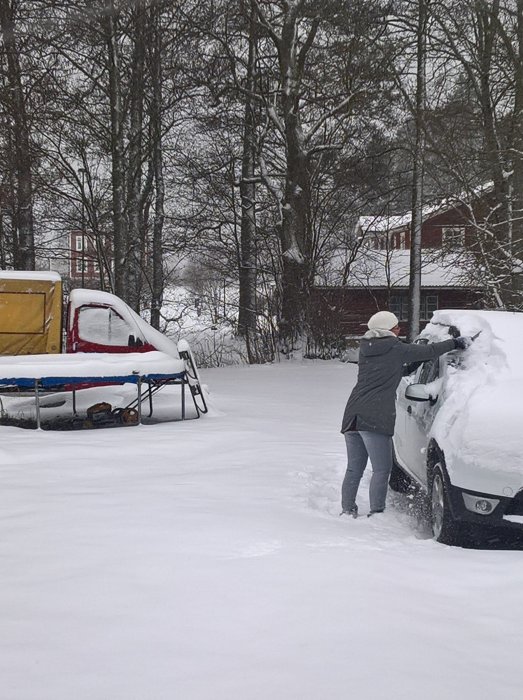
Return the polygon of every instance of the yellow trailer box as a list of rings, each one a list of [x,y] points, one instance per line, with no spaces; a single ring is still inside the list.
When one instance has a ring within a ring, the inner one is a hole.
[[[60,275],[55,272],[38,272],[0,271],[0,355],[16,355],[60,353],[62,348],[62,284]]]

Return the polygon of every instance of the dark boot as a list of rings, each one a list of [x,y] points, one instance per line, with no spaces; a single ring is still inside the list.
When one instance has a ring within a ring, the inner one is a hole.
[[[357,518],[358,516],[358,508],[356,504],[349,509],[344,509],[340,514],[340,516],[344,515],[348,515],[354,517],[352,518]]]

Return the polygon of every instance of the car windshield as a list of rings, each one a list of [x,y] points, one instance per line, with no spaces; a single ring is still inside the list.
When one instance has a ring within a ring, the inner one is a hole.
[[[461,352],[452,351],[444,355],[444,361],[448,367],[459,368],[463,366],[464,354]],[[434,337],[427,339],[430,342],[440,342],[440,341],[460,336],[460,329],[455,325],[444,323],[433,324],[435,325],[442,326],[448,330],[448,338]],[[424,340],[424,338],[419,338],[418,341]]]

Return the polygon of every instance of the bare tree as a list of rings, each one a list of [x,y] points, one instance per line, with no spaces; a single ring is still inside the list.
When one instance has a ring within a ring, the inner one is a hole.
[[[348,134],[358,132],[356,125],[364,117],[362,109],[372,110],[378,106],[377,89],[379,84],[381,98],[388,94],[386,29],[381,20],[384,7],[379,3],[355,3],[349,7],[334,0],[325,4],[303,0],[288,2],[265,2],[254,0],[259,24],[267,43],[266,56],[270,55],[270,44],[276,52],[277,65],[269,75],[264,92],[259,96],[273,133],[269,149],[261,152],[260,173],[279,210],[280,223],[278,228],[281,254],[280,301],[279,327],[281,352],[289,356],[304,352],[306,339],[310,291],[314,278],[315,245],[312,206],[315,181],[326,173],[333,155],[355,147]],[[368,72],[372,60],[374,72]]]
[[[24,93],[20,57],[16,40],[16,26],[13,3],[9,0],[0,0],[0,28],[2,33],[3,47],[2,53],[6,64],[6,78],[9,96],[7,100],[10,121],[8,126],[14,151],[13,161],[15,165],[16,181],[16,206],[14,222],[17,234],[15,241],[13,261],[15,268],[33,270],[35,266],[35,249],[33,219],[33,197],[31,140]]]
[[[458,75],[461,86],[466,86],[467,101],[466,108],[473,116],[468,131],[459,133],[462,146],[457,149],[454,141],[445,153],[440,145],[445,139],[428,129],[427,138],[434,152],[446,166],[453,179],[461,188],[463,198],[470,207],[470,221],[475,226],[478,270],[488,289],[487,303],[509,308],[518,308],[521,304],[519,264],[517,260],[522,250],[523,211],[521,189],[523,175],[521,121],[523,94],[521,59],[522,49],[521,7],[519,2],[496,0],[460,0],[459,4],[443,2],[433,4],[435,22],[432,39],[433,50],[445,59],[446,76]],[[492,183],[491,196],[485,188],[477,189],[488,181]],[[475,191],[482,191],[482,203],[476,203]],[[460,160],[466,152],[468,167],[464,168]],[[447,80],[446,89],[448,96],[451,80]]]

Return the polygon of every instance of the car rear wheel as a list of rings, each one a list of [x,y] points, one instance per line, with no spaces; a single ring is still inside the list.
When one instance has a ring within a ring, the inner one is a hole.
[[[432,532],[434,537],[438,542],[451,545],[456,545],[461,543],[463,538],[463,533],[459,525],[454,519],[450,510],[442,463],[437,463],[434,468],[433,476],[431,486],[430,512]]]

